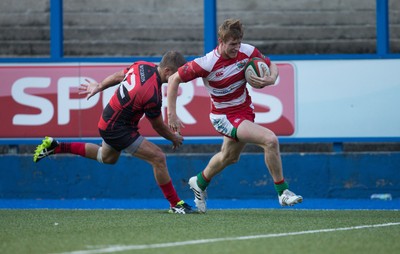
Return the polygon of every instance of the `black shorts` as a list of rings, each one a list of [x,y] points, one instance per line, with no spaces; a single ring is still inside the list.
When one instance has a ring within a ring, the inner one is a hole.
[[[137,132],[137,129],[127,128],[121,128],[110,131],[106,131],[99,129],[99,131],[100,135],[107,144],[113,148],[118,151],[121,151],[125,149],[135,142],[141,136],[139,132]]]

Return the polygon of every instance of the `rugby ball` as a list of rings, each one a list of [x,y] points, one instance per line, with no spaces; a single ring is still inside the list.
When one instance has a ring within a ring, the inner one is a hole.
[[[253,58],[246,64],[245,69],[245,78],[248,84],[249,83],[252,87],[252,85],[250,82],[250,76],[254,75],[259,77],[263,77],[266,75],[270,75],[270,71],[268,66],[266,62],[263,59],[259,58]]]

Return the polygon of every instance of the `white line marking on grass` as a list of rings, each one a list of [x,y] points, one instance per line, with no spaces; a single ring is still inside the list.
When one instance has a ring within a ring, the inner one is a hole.
[[[365,225],[348,227],[338,228],[323,229],[304,231],[283,233],[271,234],[256,235],[233,237],[220,238],[206,239],[194,240],[178,242],[162,243],[156,244],[132,245],[124,245],[110,246],[98,249],[88,250],[81,250],[69,252],[59,253],[60,254],[89,254],[106,253],[110,253],[131,250],[153,249],[160,248],[164,248],[182,246],[191,245],[212,243],[226,241],[250,240],[252,239],[269,238],[282,237],[298,235],[310,234],[331,232],[340,231],[356,230],[361,229],[394,226],[400,225],[400,222],[393,222],[395,223],[390,223],[370,225]]]

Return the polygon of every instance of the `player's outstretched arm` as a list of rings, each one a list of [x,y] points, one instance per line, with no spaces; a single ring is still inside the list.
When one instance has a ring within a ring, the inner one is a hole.
[[[88,95],[86,99],[89,99],[96,94],[110,87],[118,84],[123,81],[124,77],[125,77],[124,70],[115,73],[107,77],[102,81],[99,83],[95,82],[91,82],[87,79],[84,80],[88,83],[84,84],[81,84],[79,88],[79,94],[84,94]]]

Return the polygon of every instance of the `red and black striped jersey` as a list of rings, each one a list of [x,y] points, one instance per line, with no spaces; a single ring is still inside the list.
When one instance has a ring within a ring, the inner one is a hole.
[[[120,83],[118,88],[103,111],[98,124],[99,129],[108,131],[117,130],[120,128],[130,128],[137,129],[137,126],[141,118],[145,115],[149,118],[153,118],[158,117],[161,113],[162,100],[161,91],[162,81],[157,69],[157,65],[148,62],[140,61],[134,63],[124,71],[125,75],[124,80]]]

